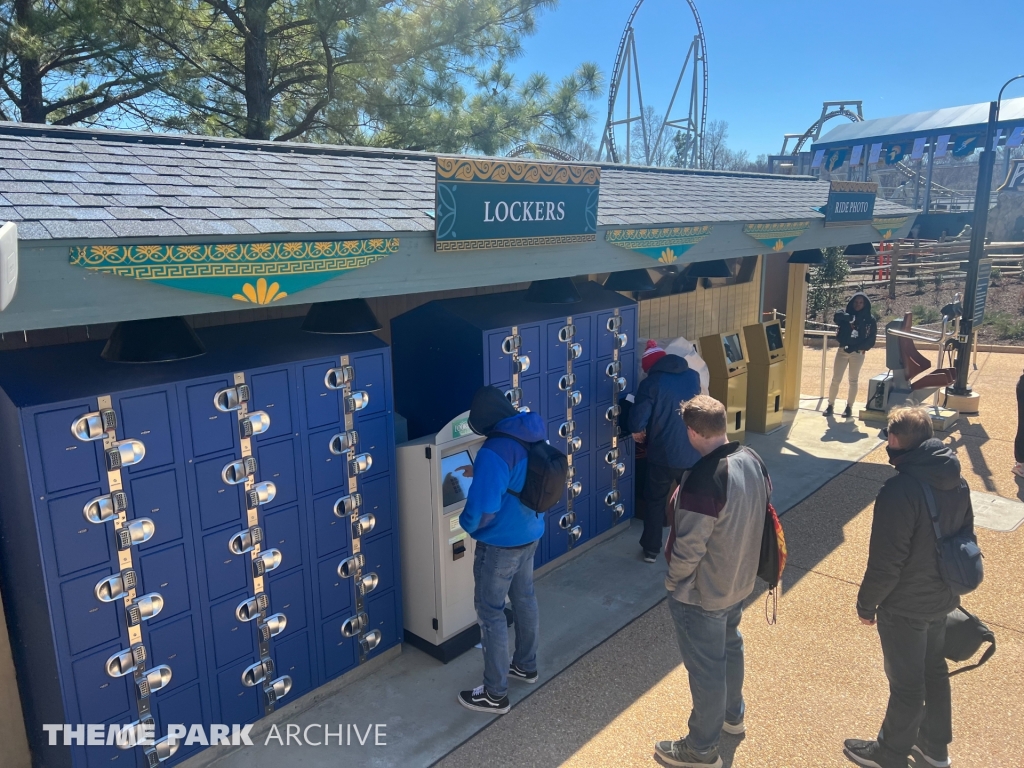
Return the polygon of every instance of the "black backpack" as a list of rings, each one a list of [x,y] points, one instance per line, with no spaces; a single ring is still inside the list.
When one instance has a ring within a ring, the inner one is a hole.
[[[976,589],[983,581],[983,568],[982,553],[976,542],[972,529],[967,526],[948,536],[943,536],[939,524],[939,515],[931,486],[923,481],[919,481],[923,491],[929,516],[936,536],[936,548],[940,575],[954,595],[964,595]],[[966,484],[961,477],[961,485]]]
[[[557,504],[566,490],[568,473],[568,460],[566,455],[545,441],[527,442],[509,434],[493,430],[488,437],[503,437],[513,440],[523,446],[527,453],[526,478],[522,489],[519,493],[509,489],[508,493],[518,498],[523,505],[540,514],[546,512]]]

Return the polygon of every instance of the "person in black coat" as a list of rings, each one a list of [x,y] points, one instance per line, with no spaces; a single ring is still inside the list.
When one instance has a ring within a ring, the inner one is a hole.
[[[1024,375],[1022,375],[1016,386],[1017,413],[1018,423],[1014,444],[1014,454],[1015,464],[1012,470],[1014,474],[1020,477],[1024,477]]]
[[[836,334],[840,347],[836,355],[828,403],[824,416],[831,417],[834,413],[834,406],[844,374],[849,367],[849,388],[846,407],[842,414],[844,418],[850,418],[858,389],[860,372],[863,366],[866,351],[875,345],[877,334],[877,324],[871,312],[871,302],[863,292],[858,292],[850,299],[845,312],[837,312],[834,317],[834,322],[838,326]]]
[[[653,340],[649,340],[640,364],[648,375],[638,386],[635,400],[627,412],[626,425],[638,442],[645,442],[648,468],[644,494],[647,507],[640,543],[645,561],[654,564],[661,549],[666,506],[669,496],[685,470],[691,468],[701,456],[690,444],[681,413],[682,404],[701,393],[699,376],[682,357],[667,353]]]
[[[885,482],[877,497],[874,508],[867,567],[857,599],[857,612],[862,624],[877,626],[890,690],[887,710],[877,741],[846,740],[846,755],[860,765],[887,768],[905,768],[912,750],[918,765],[949,766],[948,746],[952,739],[950,683],[943,651],[947,613],[959,606],[959,597],[950,590],[939,572],[935,535],[922,484],[931,485],[943,537],[965,530],[973,537],[973,514],[969,487],[961,475],[960,464],[953,451],[934,436],[930,417],[924,408],[897,408],[888,416],[888,452],[897,474]]]

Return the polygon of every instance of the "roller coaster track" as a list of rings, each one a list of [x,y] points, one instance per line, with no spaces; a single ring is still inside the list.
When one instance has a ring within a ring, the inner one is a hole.
[[[506,156],[512,158],[517,158],[529,154],[538,154],[545,155],[552,159],[567,162],[574,162],[580,160],[571,154],[555,147],[548,145],[529,142],[518,144],[509,151]]]

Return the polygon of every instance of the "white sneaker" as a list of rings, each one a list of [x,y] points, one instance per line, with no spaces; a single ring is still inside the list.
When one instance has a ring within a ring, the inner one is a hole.
[[[727,720],[723,722],[722,732],[733,735],[740,735],[745,733],[745,725],[743,720],[736,723],[731,723]]]

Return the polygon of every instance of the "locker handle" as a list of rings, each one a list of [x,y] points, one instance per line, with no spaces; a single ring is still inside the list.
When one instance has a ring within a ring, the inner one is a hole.
[[[569,530],[575,523],[577,518],[575,512],[569,512],[562,515],[558,521],[559,527],[565,530]]]
[[[367,472],[372,466],[372,456],[368,453],[362,453],[353,457],[349,462],[349,474],[352,476]]]
[[[618,448],[613,448],[606,453],[604,459],[607,464],[611,465],[618,461],[619,457],[619,452]]]
[[[621,412],[621,406],[616,404],[608,408],[605,413],[605,419],[610,422],[614,423]]]
[[[107,431],[116,429],[117,421],[115,412],[109,408],[101,411],[85,414],[74,421],[71,426],[71,433],[79,440],[85,442],[103,439],[106,435]]]
[[[221,476],[224,483],[230,485],[237,485],[245,483],[248,478],[255,475],[257,468],[257,463],[255,457],[249,456],[238,460],[230,462],[223,467],[221,472]]]
[[[362,577],[357,583],[357,590],[360,596],[365,596],[377,588],[380,579],[376,573],[371,572],[362,576]]]
[[[582,392],[578,390],[573,390],[567,394],[569,407],[575,407],[579,406],[582,402],[583,398]]]
[[[270,481],[257,483],[246,493],[247,509],[254,509],[258,506],[271,503],[276,496],[276,485]]]
[[[521,336],[517,334],[507,336],[502,342],[502,352],[509,356],[521,348]]]
[[[361,632],[367,627],[369,622],[368,616],[365,612],[361,612],[355,616],[349,618],[344,621],[341,626],[341,634],[345,637],[349,638],[357,636]]]
[[[582,439],[578,435],[567,440],[566,449],[566,454],[571,454],[579,452],[582,448]]]
[[[112,602],[122,598],[137,585],[137,576],[134,570],[125,570],[100,580],[94,588],[94,595],[102,602]]]
[[[608,318],[606,322],[606,327],[609,332],[616,333],[620,328],[622,319],[620,315],[614,315]]]
[[[100,524],[114,520],[118,513],[125,511],[127,507],[127,495],[122,491],[118,491],[111,494],[100,496],[93,499],[86,503],[83,509],[83,516],[89,523]]]
[[[248,402],[250,393],[248,386],[244,384],[217,391],[213,399],[213,403],[216,409],[222,412],[231,412],[240,410],[243,404]]]
[[[135,721],[121,727],[116,731],[115,740],[115,744],[118,749],[126,750],[140,745],[143,739],[143,732],[146,727],[155,728],[155,724],[152,717],[148,717],[143,719]]]
[[[568,324],[560,329],[558,333],[558,338],[560,342],[565,343],[575,336],[576,330],[576,326],[573,324]]]
[[[247,687],[254,687],[264,681],[268,675],[268,659],[250,664],[241,674],[241,682]]]
[[[615,476],[621,478],[625,474],[626,468],[625,464],[622,462],[617,462],[611,466],[615,475]]]
[[[329,369],[326,373],[324,379],[325,386],[331,390],[338,390],[343,388],[354,381],[354,367],[349,365]]]
[[[240,437],[243,439],[265,433],[269,430],[271,423],[270,415],[263,411],[252,411],[244,418],[239,421],[239,427]]]
[[[373,513],[368,513],[359,517],[352,525],[352,538],[357,539],[364,535],[369,534],[374,528],[376,523],[376,519]]]
[[[253,573],[255,579],[279,567],[282,561],[282,555],[280,551],[276,549],[268,549],[252,561]]]
[[[575,481],[569,485],[568,489],[570,497],[575,499],[581,495],[583,490],[581,482]]]
[[[521,374],[525,373],[530,369],[531,363],[529,356],[525,355],[519,355],[514,359],[513,364],[514,373]]]
[[[349,396],[345,398],[345,413],[354,413],[363,410],[369,405],[370,399],[368,394],[364,391],[355,391]]]
[[[573,372],[569,374],[566,374],[560,377],[558,384],[559,390],[566,391],[572,388],[576,383],[576,376]]]
[[[169,736],[164,736],[153,743],[152,749],[147,750],[145,754],[148,762],[150,766],[164,762],[173,756],[180,746],[181,742],[177,739],[173,739]],[[155,758],[156,763],[152,762]]]
[[[242,600],[235,609],[236,618],[243,623],[251,621],[258,618],[259,614],[266,611],[269,606],[269,598],[265,593],[261,593],[253,597]]]
[[[140,698],[146,698],[152,693],[160,690],[166,687],[170,682],[172,678],[172,671],[170,667],[166,665],[160,665],[151,669],[137,682]]]
[[[360,644],[364,653],[368,653],[375,649],[379,644],[382,638],[382,635],[379,629],[375,629],[368,633],[360,640]]]
[[[360,553],[343,559],[339,564],[337,570],[338,575],[342,578],[349,578],[354,576],[359,570],[365,566],[365,554]]]
[[[272,681],[264,690],[265,698],[268,705],[274,703],[285,696],[290,692],[292,685],[292,679],[289,675],[284,675]]]
[[[132,546],[138,545],[149,541],[155,534],[155,523],[149,518],[139,518],[132,521],[126,526],[117,530],[116,535],[117,546],[118,550],[123,551],[128,549]]]
[[[109,657],[105,664],[105,670],[110,677],[115,678],[123,677],[134,672],[136,668],[145,662],[146,654],[144,646],[137,645],[130,648],[119,651]]]
[[[623,333],[616,333],[613,338],[614,346],[619,349],[623,349],[628,343],[628,338],[627,334]]]
[[[568,532],[567,537],[569,547],[573,546],[582,536],[582,528],[578,525],[574,525]]]
[[[129,626],[136,626],[155,617],[163,610],[164,604],[164,598],[158,593],[149,593],[138,598],[129,606],[126,607],[127,621]]]
[[[613,507],[619,502],[620,498],[620,493],[618,490],[614,490],[607,493],[604,499],[604,503],[609,507]]]
[[[333,511],[335,516],[343,519],[348,517],[362,506],[362,498],[360,493],[354,493],[340,498],[334,503]]]
[[[562,423],[559,427],[558,433],[560,437],[567,438],[571,436],[575,430],[576,426],[575,420],[571,419]]]
[[[621,503],[615,505],[612,509],[613,513],[613,517],[616,521],[622,518],[625,512],[624,507]]]
[[[228,548],[233,554],[238,555],[244,554],[250,552],[263,541],[263,534],[262,529],[258,526],[253,526],[250,528],[236,533],[229,538],[228,544]]]
[[[277,613],[267,617],[266,621],[258,625],[261,639],[265,642],[274,637],[284,632],[287,625],[287,617],[282,613]]]
[[[627,381],[623,376],[618,376],[612,380],[613,396],[626,390],[627,385]]]
[[[145,447],[142,441],[131,439],[116,442],[106,451],[107,467],[110,471],[137,464],[145,458]]]
[[[358,442],[358,432],[354,430],[343,432],[334,435],[330,440],[329,445],[329,449],[332,454],[341,455],[354,450]]]
[[[612,362],[608,363],[605,369],[605,373],[609,378],[613,378],[617,376],[621,371],[621,362],[617,360]]]

